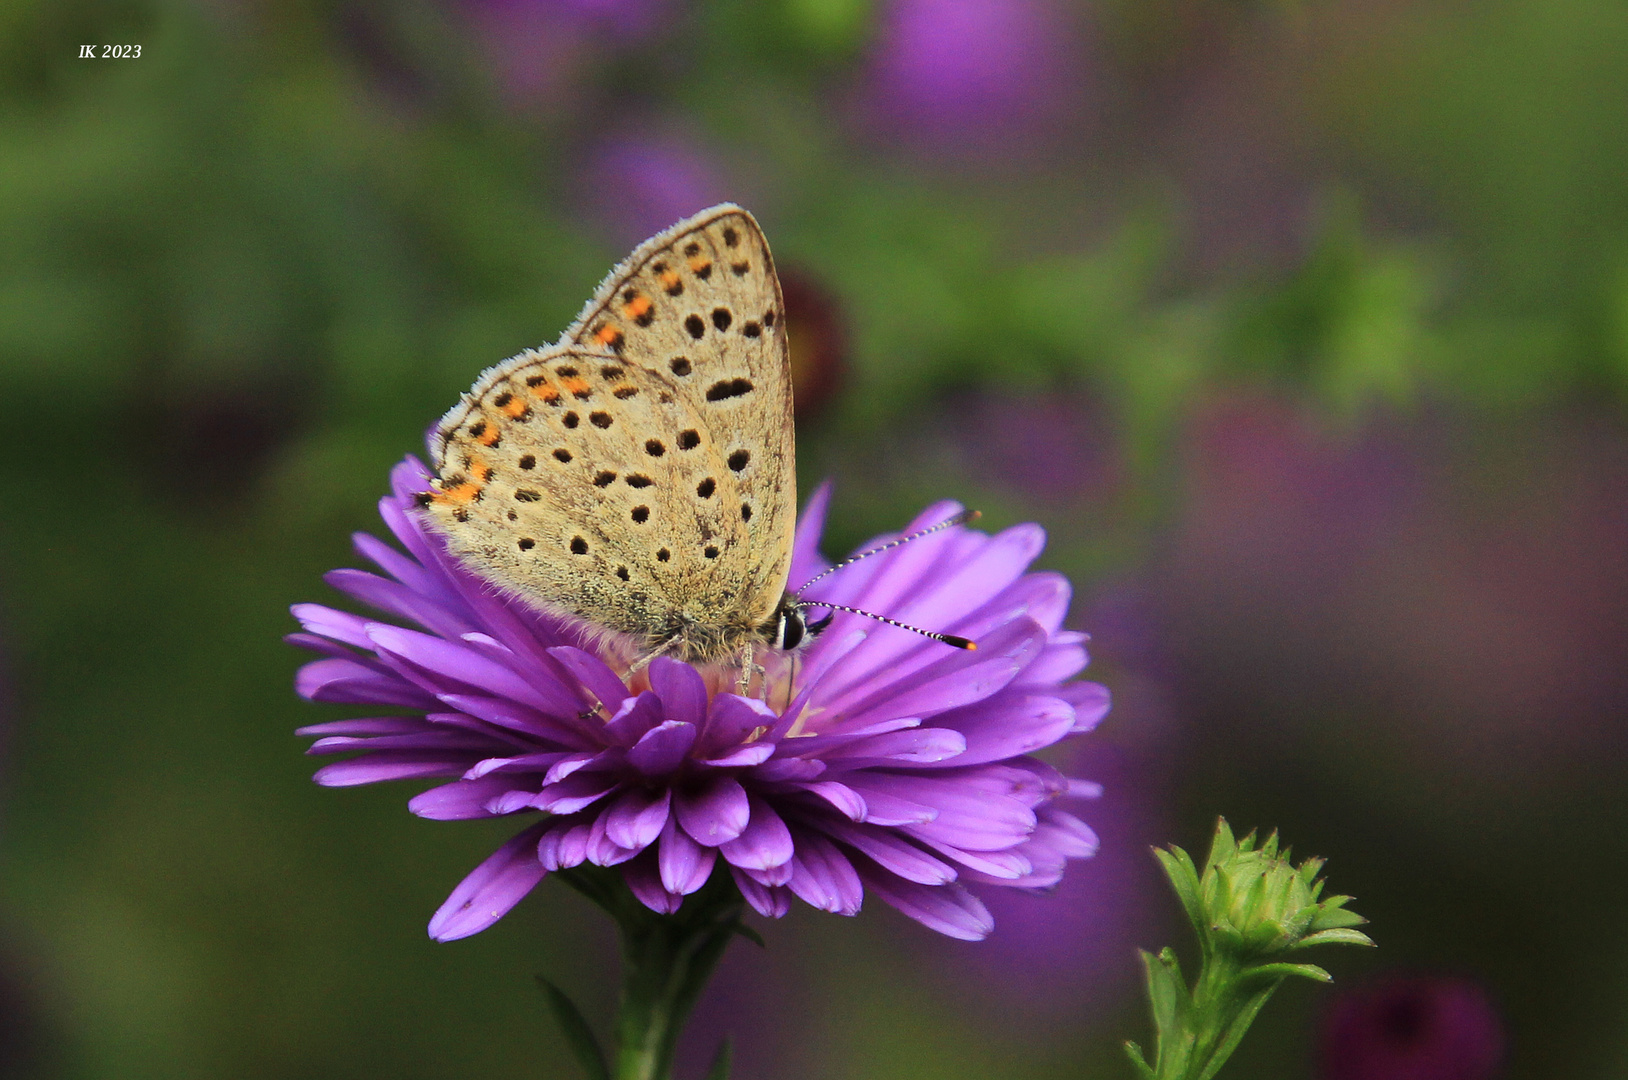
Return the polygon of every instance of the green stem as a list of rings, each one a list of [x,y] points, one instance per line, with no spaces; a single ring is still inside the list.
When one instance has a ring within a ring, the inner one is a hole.
[[[620,1009],[616,1031],[617,1053],[614,1080],[671,1080],[674,1051],[684,1024],[708,978],[740,924],[743,902],[727,872],[716,874],[704,888],[686,899],[679,912],[665,916],[646,909],[629,891],[618,874],[585,867],[561,874],[569,883],[616,918],[621,934],[623,969]]]

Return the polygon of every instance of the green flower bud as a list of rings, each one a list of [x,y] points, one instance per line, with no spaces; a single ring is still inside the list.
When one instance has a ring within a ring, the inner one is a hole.
[[[1312,945],[1336,943],[1372,945],[1370,938],[1353,928],[1367,921],[1344,906],[1353,898],[1339,895],[1320,900],[1324,882],[1317,877],[1325,861],[1313,858],[1293,866],[1288,848],[1280,852],[1275,832],[1258,846],[1254,832],[1238,842],[1224,819],[1219,824],[1201,875],[1187,853],[1178,847],[1156,852],[1199,936],[1206,954],[1222,954],[1242,966],[1255,967]],[[1327,973],[1311,965],[1292,965],[1299,970],[1277,972],[1303,974],[1326,981]]]

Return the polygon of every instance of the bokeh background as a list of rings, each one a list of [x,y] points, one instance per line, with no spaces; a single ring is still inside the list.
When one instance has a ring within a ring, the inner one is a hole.
[[[1133,950],[1182,940],[1147,845],[1204,845],[1214,817],[1281,830],[1372,918],[1378,951],[1327,956],[1337,984],[1284,990],[1229,1071],[1266,1080],[1463,1080],[1627,1076],[1628,820],[1628,10],[1609,0],[8,0],[0,6],[0,412],[10,465],[0,472],[0,1075],[49,1078],[574,1077],[532,979],[544,972],[608,1018],[615,943],[599,915],[554,882],[477,939],[436,946],[423,926],[449,890],[509,829],[412,819],[408,786],[318,790],[292,729],[332,716],[293,697],[290,602],[332,599],[319,574],[353,562],[349,533],[372,528],[386,472],[485,365],[556,337],[609,266],[646,234],[726,197],[760,216],[785,275],[798,390],[800,482],[837,481],[828,551],[841,551],[946,495],[982,508],[990,525],[1040,520],[1117,708],[1066,764],[1108,787],[1089,815],[1105,846],[1051,897],[1002,897],[989,942],[950,943],[879,907],[852,921],[800,910],[732,951],[690,1034],[686,1080],[733,1031],[740,1080],[1128,1077],[1117,1042],[1146,1036]],[[140,59],[78,59],[83,44],[141,46]]]

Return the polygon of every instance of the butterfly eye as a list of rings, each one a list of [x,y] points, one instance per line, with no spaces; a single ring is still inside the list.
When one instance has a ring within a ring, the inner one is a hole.
[[[781,614],[776,634],[776,646],[781,649],[788,650],[795,648],[804,638],[806,626],[799,610],[793,608],[785,611]]]

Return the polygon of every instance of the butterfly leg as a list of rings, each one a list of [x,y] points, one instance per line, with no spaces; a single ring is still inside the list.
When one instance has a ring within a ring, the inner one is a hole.
[[[681,635],[675,635],[658,647],[637,660],[623,673],[622,678],[625,681],[642,671],[655,659],[671,651],[684,642],[685,638]]]
[[[749,696],[750,685],[755,672],[753,643],[749,640],[745,645],[741,659],[741,669],[737,684],[737,693],[742,696]]]

